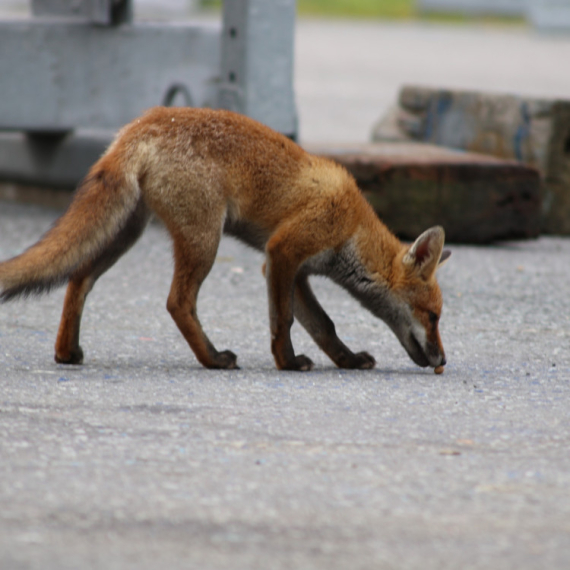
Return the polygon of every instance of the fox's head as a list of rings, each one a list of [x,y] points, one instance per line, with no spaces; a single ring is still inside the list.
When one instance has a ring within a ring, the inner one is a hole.
[[[384,241],[377,239],[377,235],[363,225],[363,230],[337,253],[327,252],[317,259],[312,259],[312,265],[304,268],[310,273],[326,275],[348,290],[366,308],[386,323],[395,334],[413,361],[420,366],[437,368],[447,363],[439,332],[439,321],[442,309],[442,295],[435,276],[437,270],[452,254],[447,250],[443,250],[445,236],[443,228],[437,226],[427,230],[411,245],[403,245],[390,233],[390,240],[385,237],[387,233],[384,227]]]
[[[439,332],[439,321],[442,309],[442,295],[436,279],[436,270],[450,257],[451,252],[443,249],[445,236],[443,228],[438,226],[427,230],[410,246],[404,246],[403,250],[394,260],[390,292],[391,310],[384,319],[394,332],[413,361],[421,367],[434,367],[446,365],[446,359]]]

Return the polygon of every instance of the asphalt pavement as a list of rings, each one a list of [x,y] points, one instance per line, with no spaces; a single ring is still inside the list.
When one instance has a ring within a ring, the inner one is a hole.
[[[151,225],[137,246],[99,281],[87,303],[81,332],[86,364],[72,367],[54,364],[52,353],[64,292],[0,306],[0,566],[1,570],[141,569],[473,569],[567,569],[570,560],[570,238],[552,237],[480,247],[451,245],[452,259],[438,274],[445,301],[441,330],[449,362],[442,376],[414,365],[388,329],[331,282],[315,278],[314,288],[348,346],[373,353],[379,365],[372,371],[342,371],[335,368],[296,324],[293,339],[296,348],[316,361],[312,373],[289,373],[276,370],[270,353],[266,295],[260,255],[226,238],[198,302],[201,321],[218,348],[237,352],[240,371],[208,371],[199,365],[165,310],[172,269],[169,237],[158,224]],[[305,140],[362,140],[365,123],[373,122],[371,96],[368,75],[355,72],[359,62],[343,56],[347,42],[389,34],[419,54],[453,36],[465,43],[491,35],[486,45],[534,46],[553,59],[569,50],[570,38],[540,37],[525,29],[484,29],[407,25],[308,22],[299,24],[297,81],[302,135]],[[0,201],[0,260],[10,257],[32,243],[55,221],[58,210]],[[501,58],[471,46],[472,60],[461,61],[455,44],[459,76],[449,62],[447,86],[457,77],[470,77],[487,89],[501,72]],[[537,72],[528,82],[544,88],[545,68],[520,61],[519,73]],[[346,95],[330,89],[335,67],[354,83]],[[550,94],[570,93],[570,78],[551,78]],[[424,65],[408,69],[411,78],[427,73]],[[393,74],[399,77],[401,60],[395,60]],[[489,74],[485,84],[479,72],[486,68]],[[379,95],[378,117],[385,108]]]

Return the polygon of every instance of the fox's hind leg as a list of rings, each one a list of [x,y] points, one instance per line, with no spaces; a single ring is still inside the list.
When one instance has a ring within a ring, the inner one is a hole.
[[[63,310],[55,346],[55,354],[54,358],[57,363],[68,364],[82,364],[83,360],[83,351],[79,343],[79,339],[81,319],[85,300],[95,281],[90,275],[81,277],[72,277],[68,284],[65,297]]]
[[[66,292],[62,314],[55,346],[55,361],[64,364],[81,364],[83,360],[83,352],[79,342],[81,320],[86,297],[99,277],[111,267],[138,239],[146,227],[150,214],[142,201],[141,201],[124,227],[109,245],[96,258],[80,269],[70,278]]]
[[[199,361],[205,367],[215,369],[231,369],[238,368],[236,355],[229,350],[218,352],[203,330],[197,315],[197,299],[200,287],[214,263],[221,234],[221,227],[218,231],[213,224],[209,231],[201,231],[197,228],[192,231],[192,237],[185,237],[179,232],[173,232],[174,246],[174,258],[175,264],[174,275],[167,303],[167,308],[173,319]]]
[[[374,367],[375,361],[373,357],[366,352],[354,353],[338,338],[333,322],[319,303],[310,286],[307,275],[299,273],[296,278],[295,282],[294,315],[311,336],[317,344],[331,359],[339,368],[358,369],[369,369]]]

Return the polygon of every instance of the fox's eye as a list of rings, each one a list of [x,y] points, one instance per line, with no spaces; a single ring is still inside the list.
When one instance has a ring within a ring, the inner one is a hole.
[[[437,324],[437,323],[439,319],[438,315],[432,311],[428,311],[428,315],[430,323],[434,325]]]

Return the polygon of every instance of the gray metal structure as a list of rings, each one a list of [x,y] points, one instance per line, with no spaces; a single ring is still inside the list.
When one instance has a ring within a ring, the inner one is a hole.
[[[0,101],[0,178],[18,182],[62,186],[74,186],[107,145],[118,128],[153,105],[176,105],[222,107],[246,114],[294,138],[298,133],[293,88],[293,41],[295,0],[227,0],[224,5],[222,25],[133,22],[132,0],[83,0],[76,2],[61,0],[32,0],[32,18],[0,21],[0,75],[3,79]]]

